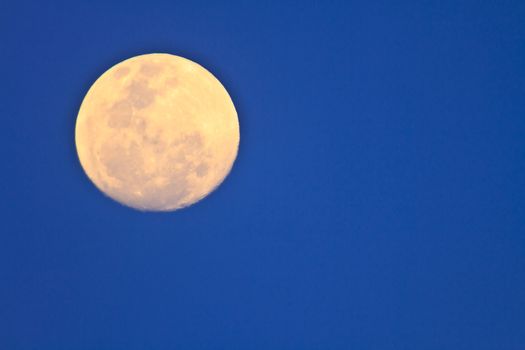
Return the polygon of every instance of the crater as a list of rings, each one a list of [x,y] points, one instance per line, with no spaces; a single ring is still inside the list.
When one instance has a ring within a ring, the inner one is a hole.
[[[177,78],[175,77],[171,77],[167,79],[166,79],[165,83],[165,87],[169,88],[173,88],[179,85],[179,82]]]
[[[196,173],[198,177],[202,177],[206,176],[209,170],[209,168],[208,164],[204,163],[200,163],[195,169],[195,173]]]
[[[124,77],[130,72],[130,68],[128,67],[120,67],[122,68],[118,68],[114,73],[114,77],[117,79],[120,79]]]
[[[189,149],[193,150],[196,148],[201,148],[203,145],[202,137],[200,133],[198,132],[192,132],[194,133],[184,135],[182,138],[182,142],[185,148],[189,148]]]
[[[163,138],[162,135],[162,130],[156,130],[155,132],[149,133],[146,132],[142,134],[142,139],[145,144],[152,148],[155,153],[163,153],[166,147],[166,143]]]
[[[140,68],[140,73],[144,74],[146,76],[150,77],[156,75],[162,70],[162,66],[159,64],[154,63],[150,62],[146,62],[148,63],[143,63]]]
[[[185,199],[190,195],[189,184],[185,176],[180,174],[177,176],[171,177],[167,183],[163,182],[159,187],[158,182],[152,181],[149,184],[144,190],[143,195],[140,199],[140,205],[150,209],[166,210],[172,207],[173,203],[177,203],[177,207],[183,205]]]
[[[133,122],[133,126],[136,131],[141,135],[145,134],[147,126],[147,122],[144,116],[134,114]]]
[[[133,110],[131,105],[129,101],[125,100],[114,103],[108,111],[108,119],[107,123],[109,127],[114,128],[124,128],[130,125],[133,115]]]
[[[128,99],[134,107],[138,109],[142,109],[152,104],[155,99],[156,91],[148,86],[147,82],[143,80],[138,80],[131,83],[127,89],[128,91]]]
[[[143,170],[143,164],[144,162],[140,147],[136,143],[132,143],[129,147],[125,147],[119,144],[111,142],[108,142],[103,145],[100,154],[100,160],[106,171],[107,175],[121,181],[123,186],[132,188],[144,182],[147,177]]]

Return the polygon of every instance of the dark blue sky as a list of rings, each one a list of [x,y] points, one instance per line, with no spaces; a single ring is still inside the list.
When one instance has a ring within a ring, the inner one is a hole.
[[[0,209],[0,349],[193,349],[525,349],[525,1],[467,1],[209,2],[201,1],[59,2],[39,1],[3,1],[0,5],[1,129],[0,148],[3,161]],[[171,213],[141,213],[122,206],[103,196],[88,180],[78,163],[74,142],[75,115],[88,88],[105,69],[132,55],[163,51],[183,56],[204,65],[224,83],[237,107],[241,126],[240,154],[228,179],[209,198],[187,209]]]

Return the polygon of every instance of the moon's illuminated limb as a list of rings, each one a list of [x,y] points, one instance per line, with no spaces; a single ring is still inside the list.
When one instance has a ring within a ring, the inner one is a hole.
[[[229,172],[237,155],[239,140],[239,126],[236,110],[227,92],[219,81],[209,72],[198,64],[184,58],[167,54],[149,54],[134,57],[117,64],[104,73],[92,86],[83,101],[77,119],[75,136],[78,155],[83,168],[93,183],[108,196],[128,206],[142,210],[165,211],[173,210],[193,204],[210,193],[222,182]]]

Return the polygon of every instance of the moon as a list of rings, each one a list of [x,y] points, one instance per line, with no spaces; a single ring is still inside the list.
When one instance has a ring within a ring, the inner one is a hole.
[[[78,156],[85,173],[98,189],[111,198],[127,206],[144,211],[172,211],[195,203],[208,195],[221,184],[230,171],[236,158],[240,138],[238,117],[233,102],[223,85],[208,71],[197,63],[175,55],[155,53],[137,56],[118,63],[100,76],[90,88],[81,105],[76,122],[75,139]]]

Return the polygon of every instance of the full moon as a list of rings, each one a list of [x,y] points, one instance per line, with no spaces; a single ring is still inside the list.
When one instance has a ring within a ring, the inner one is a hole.
[[[222,84],[208,71],[197,63],[178,56],[167,54],[147,54],[130,58],[112,67],[100,76],[88,91],[81,105],[76,122],[75,136],[76,146],[80,162],[89,179],[106,195],[127,206],[144,211],[170,211],[191,205],[209,194],[220,185],[230,171],[237,155],[240,136],[238,118],[233,102]]]

